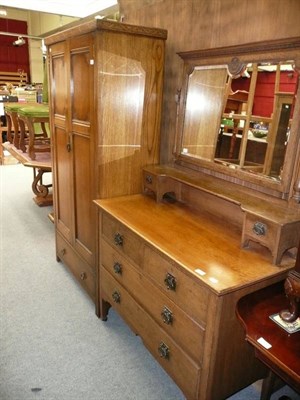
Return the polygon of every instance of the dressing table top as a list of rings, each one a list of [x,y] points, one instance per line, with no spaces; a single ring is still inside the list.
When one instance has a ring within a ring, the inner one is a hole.
[[[195,280],[200,281],[206,285],[219,296],[268,279],[272,276],[280,276],[284,279],[288,270],[294,266],[295,260],[289,257],[283,257],[281,264],[277,266],[273,265],[268,250],[261,246],[250,249],[241,248],[240,239],[240,230],[223,220],[217,218],[211,214],[192,210],[188,206],[179,203],[157,202],[149,196],[141,195],[134,195],[109,199],[96,200],[95,203],[149,243],[172,260],[182,266],[184,270],[188,271]]]

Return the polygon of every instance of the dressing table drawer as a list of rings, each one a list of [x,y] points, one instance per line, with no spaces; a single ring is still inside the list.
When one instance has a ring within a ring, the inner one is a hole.
[[[148,246],[145,246],[144,265],[144,270],[165,294],[185,311],[192,318],[200,324],[200,325],[205,326],[207,315],[207,310],[212,293],[208,289],[191,278],[182,272],[176,264],[161,255]]]
[[[145,345],[156,359],[169,374],[184,392],[188,399],[197,399],[198,382],[200,374],[200,368],[176,343],[150,316],[118,282],[102,267],[100,277],[102,284],[102,296],[105,301],[109,302],[132,328],[142,339]]]
[[[205,329],[195,322],[159,289],[137,270],[130,265],[127,260],[105,242],[102,242],[101,246],[102,260],[102,268],[104,267],[136,300],[169,335],[198,363],[201,363],[202,358]]]
[[[122,224],[115,219],[111,217],[105,213],[102,213],[102,220],[100,221],[101,231],[102,235],[108,243],[119,251],[127,256],[138,265],[141,265],[143,256],[143,243],[141,239],[131,231]]]

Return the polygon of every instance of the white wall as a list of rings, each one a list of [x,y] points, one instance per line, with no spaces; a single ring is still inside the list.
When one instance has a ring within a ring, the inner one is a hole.
[[[27,21],[28,27],[28,35],[39,36],[47,32],[51,31],[69,23],[76,21],[78,18],[67,17],[54,14],[50,14],[11,8],[6,8],[7,16],[4,18]],[[30,74],[32,83],[43,83],[43,73],[44,75],[43,66],[42,40],[27,39],[29,46]]]
[[[78,20],[78,18],[66,17],[53,14],[49,14],[37,12],[28,12],[28,32],[30,35],[37,36],[51,31],[69,23]],[[42,83],[44,71],[43,70],[43,63],[42,42],[38,40],[31,39],[29,42],[29,54],[30,64],[31,78],[32,82],[37,83]]]

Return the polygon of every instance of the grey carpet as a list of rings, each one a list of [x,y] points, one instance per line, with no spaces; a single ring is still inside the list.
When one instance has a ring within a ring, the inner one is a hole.
[[[21,165],[2,165],[0,169],[0,244],[1,322],[0,400],[184,400],[183,394],[144,347],[139,337],[135,336],[123,321],[114,311],[110,309],[108,321],[102,322],[95,315],[94,305],[62,263],[56,262],[55,253],[54,226],[47,217],[52,207],[38,208],[32,200],[33,194],[31,190],[32,170]],[[229,398],[233,400],[259,400],[259,392],[253,385]],[[300,399],[293,392],[293,400]]]

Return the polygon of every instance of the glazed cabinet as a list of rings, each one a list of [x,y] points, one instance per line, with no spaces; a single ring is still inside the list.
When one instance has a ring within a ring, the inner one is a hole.
[[[95,302],[95,267],[97,255],[96,246],[96,211],[92,199],[139,193],[142,189],[141,172],[144,165],[157,163],[159,156],[159,136],[164,58],[164,44],[166,37],[166,31],[133,26],[111,21],[94,20],[64,30],[47,38],[50,104],[50,116],[54,181],[56,241],[56,252],[58,260],[62,260],[81,283],[91,297]]]

